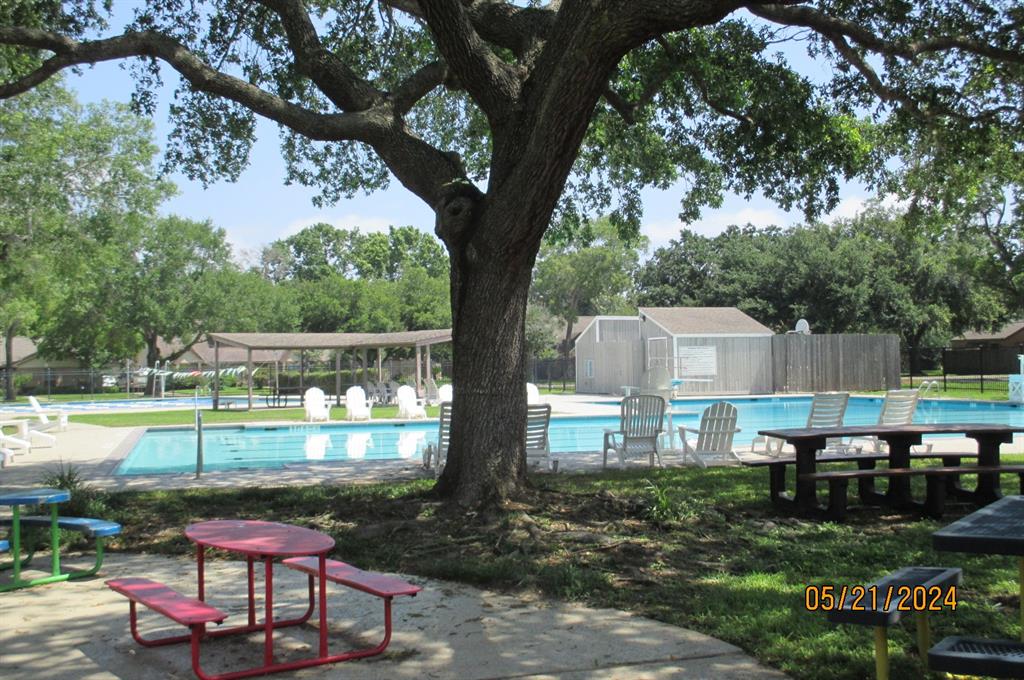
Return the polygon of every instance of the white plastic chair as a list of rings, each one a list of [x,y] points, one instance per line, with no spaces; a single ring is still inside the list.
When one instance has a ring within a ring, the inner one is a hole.
[[[542,404],[543,402],[538,388],[534,383],[526,383],[527,401],[527,405]]]
[[[533,465],[539,467],[542,463],[550,472],[553,468],[550,452],[549,430],[551,406],[547,404],[530,404],[527,408],[525,451],[527,466]]]
[[[656,395],[636,395],[623,398],[621,405],[620,430],[605,430],[603,448],[603,467],[607,467],[608,452],[613,451],[617,454],[620,467],[624,467],[628,456],[648,456],[653,468],[656,459],[660,467],[661,461],[658,446],[658,440],[663,430],[663,422],[666,404],[665,399]]]
[[[370,400],[367,399],[362,387],[358,386],[351,386],[346,392],[345,398],[346,410],[346,419],[350,421],[361,420],[370,420],[372,404]]]
[[[450,443],[452,416],[452,403],[443,401],[440,405],[438,436],[436,442],[426,446],[423,453],[423,465],[426,470],[433,468],[435,477],[439,476],[445,463]]]
[[[427,417],[425,409],[421,402],[417,398],[413,388],[405,385],[398,388],[397,392],[398,412],[397,417],[401,419],[422,419]]]
[[[444,402],[451,402],[453,399],[453,386],[450,384],[445,384],[438,387],[438,397],[439,403]]]
[[[918,389],[887,390],[876,425],[898,425],[911,424],[919,402],[920,393]],[[887,444],[875,436],[867,436],[851,439],[850,446],[862,441],[868,444],[864,448],[876,453],[885,453],[889,450]],[[933,447],[931,443],[923,444],[926,453],[930,453]],[[912,447],[912,452],[917,447]]]
[[[324,392],[319,388],[313,387],[306,390],[303,399],[305,414],[305,420],[309,422],[322,421],[329,421],[329,407],[326,402],[326,398]]]
[[[806,428],[825,427],[838,427],[842,426],[849,399],[849,394],[845,392],[814,393],[809,415],[806,424]],[[759,435],[753,439],[751,451],[755,453],[762,453],[769,456],[778,457],[782,455],[785,440]],[[829,447],[839,444],[841,440],[831,439],[827,441]],[[763,447],[762,452],[757,449]]]
[[[684,460],[689,457],[702,467],[706,467],[709,460],[725,461],[731,459],[740,460],[732,446],[735,433],[741,431],[736,426],[738,415],[736,407],[728,402],[716,402],[704,410],[699,428],[696,430],[682,426],[677,429],[683,444],[683,454]],[[697,433],[697,439],[692,443],[686,439],[686,432]]]
[[[68,414],[64,411],[57,409],[52,409],[44,408],[35,396],[29,396],[28,400],[34,411],[37,417],[39,422],[31,425],[32,429],[39,430],[46,430],[55,428],[59,431],[66,430],[68,423]],[[56,418],[56,421],[50,421],[51,417]]]

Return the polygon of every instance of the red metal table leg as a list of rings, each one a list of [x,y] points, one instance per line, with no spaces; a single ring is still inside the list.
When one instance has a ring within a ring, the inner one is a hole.
[[[253,627],[256,623],[255,610],[254,583],[254,560],[252,556],[248,554],[247,559],[248,593],[248,624]]]
[[[328,657],[327,619],[326,604],[326,553],[320,553],[318,561],[319,581],[319,657]]]
[[[268,667],[273,665],[273,558],[270,556],[264,556],[265,568],[265,605],[266,609],[265,626],[265,634],[264,665]]]

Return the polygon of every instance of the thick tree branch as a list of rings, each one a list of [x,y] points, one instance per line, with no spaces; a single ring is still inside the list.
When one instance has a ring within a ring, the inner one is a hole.
[[[304,5],[301,0],[259,0],[263,5],[277,14],[284,29],[299,72],[310,79],[332,102],[344,111],[362,111],[372,107],[382,99],[382,94],[368,82],[361,78],[343,61],[324,47]]]
[[[400,116],[405,114],[421,99],[434,89],[444,83],[448,75],[448,70],[445,64],[438,62],[433,62],[422,67],[405,79],[392,93],[392,98],[395,114]]]
[[[73,66],[133,57],[149,57],[161,59],[179,72],[195,90],[228,98],[313,140],[366,140],[376,124],[375,117],[362,113],[320,114],[296,105],[238,78],[215,70],[173,38],[154,32],[136,32],[100,40],[79,42],[58,34],[36,29],[20,27],[0,27],[0,44],[14,45],[50,51],[56,55],[44,61],[38,69],[17,81],[0,85],[0,98],[8,98],[24,92],[61,70]]]
[[[520,91],[520,83],[512,67],[502,62],[484,42],[473,26],[460,0],[420,0],[419,5],[437,46],[451,70],[492,121],[496,121],[505,117]]]
[[[907,42],[891,42],[883,40],[861,25],[844,19],[826,15],[809,7],[792,7],[781,4],[766,4],[752,3],[746,6],[750,12],[769,21],[786,25],[807,27],[827,36],[842,35],[871,50],[886,55],[911,59],[924,54],[955,49],[1004,62],[1024,64],[1024,52],[999,48],[965,36],[956,35],[938,36],[924,40]]]

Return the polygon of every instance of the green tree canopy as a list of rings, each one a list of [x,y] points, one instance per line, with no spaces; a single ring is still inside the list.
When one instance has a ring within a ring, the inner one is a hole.
[[[109,32],[96,0],[7,3],[0,12],[0,99],[25,93],[61,70],[108,60],[135,59],[136,105],[151,112],[162,63],[175,70],[186,83],[177,91],[168,159],[200,181],[238,177],[251,149],[256,114],[280,124],[289,180],[317,187],[326,203],[397,180],[435,212],[435,230],[450,252],[455,382],[473,387],[456,391],[451,446],[437,493],[468,504],[502,501],[526,479],[522,432],[525,415],[525,318],[532,267],[556,210],[568,228],[606,212],[627,233],[640,223],[640,190],[683,180],[682,213],[689,220],[705,205],[718,205],[727,189],[747,195],[758,189],[785,207],[796,206],[812,216],[835,203],[840,179],[885,168],[873,123],[892,136],[911,137],[947,125],[960,129],[996,127],[1022,139],[1022,21],[1017,3],[997,1],[812,0],[805,3],[716,0],[563,0],[520,2],[472,0],[288,0],[167,2],[147,0],[122,33]],[[813,82],[777,47],[780,40],[800,41],[825,76]]]

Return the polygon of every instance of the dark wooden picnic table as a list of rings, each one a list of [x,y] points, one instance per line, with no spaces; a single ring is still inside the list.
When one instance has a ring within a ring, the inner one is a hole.
[[[819,509],[815,481],[801,480],[801,476],[816,473],[816,452],[826,448],[826,440],[834,438],[852,438],[876,436],[887,443],[889,450],[888,459],[890,468],[910,468],[911,446],[922,444],[922,435],[961,434],[976,441],[978,448],[978,465],[984,467],[999,466],[1000,444],[1012,442],[1014,433],[1024,433],[1024,427],[982,423],[935,423],[902,425],[874,425],[760,430],[758,434],[785,440],[795,448],[796,494],[791,500],[799,512],[812,513]],[[1001,497],[998,474],[978,475],[978,487],[971,494],[978,504],[989,503]],[[906,478],[892,478],[883,502],[900,507],[911,507],[910,480]]]

